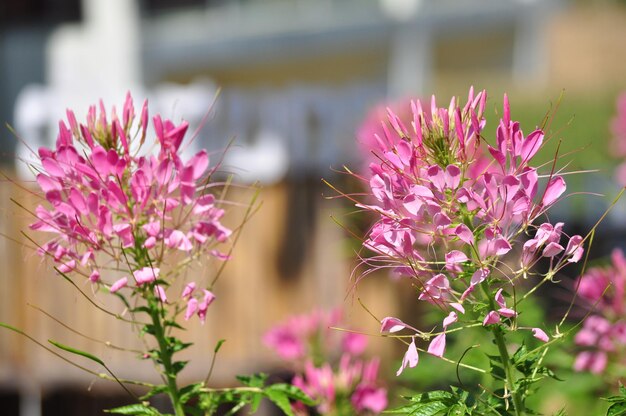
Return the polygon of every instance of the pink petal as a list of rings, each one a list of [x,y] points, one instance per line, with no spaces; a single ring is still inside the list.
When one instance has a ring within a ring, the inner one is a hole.
[[[381,327],[380,332],[386,332],[393,333],[398,332],[408,327],[409,326],[398,319],[393,317],[386,317],[381,320]]]
[[[548,336],[542,329],[538,328],[532,328],[533,336],[543,342],[548,342],[549,338]]]
[[[438,357],[442,357],[444,353],[446,344],[446,334],[442,333],[434,338],[429,345],[428,349],[428,353]]]
[[[137,285],[141,285],[145,283],[149,283],[154,281],[158,278],[160,270],[159,268],[142,267],[144,268],[137,270],[132,273],[137,283]]]
[[[419,358],[417,349],[415,343],[415,339],[413,336],[412,341],[407,350],[403,358],[401,366],[395,375],[399,376],[408,365],[410,368],[414,368],[418,364]]]
[[[459,186],[461,178],[461,171],[459,167],[455,165],[449,165],[446,169],[445,178],[446,184],[449,189],[455,189]]]
[[[483,326],[499,323],[500,322],[500,318],[499,314],[495,311],[490,311],[486,316],[483,321]]]
[[[100,274],[98,270],[95,270],[90,274],[89,279],[92,283],[95,283],[100,281]]]
[[[459,224],[454,231],[456,235],[457,235],[459,239],[470,245],[474,243],[474,236],[472,232],[466,225],[462,224]]]
[[[122,288],[127,286],[128,279],[126,278],[128,277],[123,277],[115,282],[110,288],[110,293],[114,293],[118,291]]]
[[[450,303],[450,306],[457,310],[458,311],[462,314],[466,313],[465,312],[465,310],[461,303]]]
[[[502,308],[505,308],[506,306],[504,298],[502,294],[503,290],[502,288],[498,290],[495,296],[495,300],[498,305]]]
[[[450,312],[448,316],[443,320],[443,327],[446,328],[450,325],[456,322],[457,322],[458,318],[457,314],[454,312]]]
[[[529,135],[528,135],[523,143],[521,153],[521,157],[524,162],[528,162],[536,153],[540,149],[543,142],[544,135],[542,130],[536,130]]]
[[[552,205],[566,190],[566,184],[564,180],[561,176],[556,176],[551,179],[548,184],[543,197],[542,201],[542,205],[545,207]]]
[[[164,289],[161,285],[157,285],[154,287],[154,291],[155,295],[161,302],[166,303],[167,303],[167,297]]]
[[[197,312],[198,308],[198,303],[197,299],[193,298],[188,299],[187,306],[184,318],[186,320],[188,320]]]
[[[571,256],[567,261],[575,263],[581,259],[584,252],[583,245],[582,246],[583,238],[579,235],[575,235],[570,238],[565,253],[567,256]]]
[[[497,311],[499,315],[504,317],[507,318],[512,318],[516,316],[517,316],[517,312],[512,309],[508,308],[501,308]]]
[[[550,242],[545,248],[542,253],[543,257],[546,257],[551,258],[562,252],[565,249],[559,244],[554,242]]]
[[[195,290],[196,286],[196,283],[194,282],[190,282],[185,286],[181,295],[182,298],[185,299],[189,299],[192,295]]]

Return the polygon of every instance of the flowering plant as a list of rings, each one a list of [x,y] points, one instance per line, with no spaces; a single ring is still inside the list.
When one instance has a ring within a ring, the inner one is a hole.
[[[364,415],[381,413],[387,407],[387,394],[385,388],[381,387],[378,379],[379,359],[375,358],[368,361],[360,358],[367,345],[367,339],[364,335],[354,332],[339,332],[330,328],[341,324],[341,311],[336,309],[330,312],[314,311],[310,314],[292,316],[287,321],[272,328],[264,336],[265,345],[273,349],[283,359],[289,362],[295,374],[292,383],[316,401],[315,411],[323,415]],[[308,415],[309,411],[302,402],[296,402],[293,407],[298,415]],[[333,364],[337,357],[336,351],[340,352],[338,365]]]
[[[626,258],[621,250],[615,249],[611,255],[612,265],[605,267],[594,267],[588,270],[578,281],[578,294],[592,309],[591,313],[583,320],[582,327],[576,334],[574,339],[576,344],[582,349],[577,355],[574,365],[576,371],[589,371],[595,374],[603,374],[610,379],[624,373],[626,366],[626,321],[623,316],[626,311]],[[607,366],[611,366],[611,371],[607,371]]]
[[[79,124],[73,112],[67,111],[68,125],[61,121],[55,149],[39,148],[40,166],[34,166],[44,201],[35,210],[36,221],[30,226],[31,230],[52,234],[53,238],[39,246],[38,253],[53,260],[56,271],[101,310],[131,325],[146,346],[141,359],[151,359],[163,382],[156,385],[117,378],[101,359],[89,353],[52,341],[53,345],[67,352],[83,356],[105,367],[111,375],[92,372],[99,377],[115,380],[131,394],[125,385],[134,384],[148,388],[148,392],[138,399],[138,403],[109,410],[110,414],[157,415],[161,413],[146,400],[157,394],[167,393],[174,414],[213,414],[221,404],[231,403],[236,410],[249,403],[255,409],[262,397],[267,397],[290,414],[289,398],[311,403],[299,389],[288,385],[265,386],[265,376],[239,377],[246,387],[227,389],[213,389],[208,386],[212,368],[204,381],[181,387],[177,378],[188,362],[176,358],[176,354],[192,346],[175,335],[174,331],[181,328],[181,317],[186,321],[196,317],[203,325],[209,308],[216,298],[213,291],[219,272],[209,281],[187,281],[183,272],[197,262],[211,258],[221,262],[228,260],[230,251],[223,251],[233,232],[220,222],[225,212],[220,206],[224,202],[212,193],[221,184],[212,180],[216,167],[209,168],[209,155],[204,149],[185,161],[180,155],[188,126],[186,122],[176,124],[157,115],[152,118],[157,151],[147,154],[144,149],[148,133],[148,107],[145,101],[137,121],[132,98],[128,95],[119,118],[114,107],[109,119],[101,102],[99,113],[93,105],[89,110],[86,124]],[[119,299],[126,312],[116,313],[102,307],[81,290],[76,280],[81,278],[91,283],[96,291],[109,293]],[[246,212],[244,223],[253,209],[254,199]],[[6,328],[25,334],[16,328],[2,324]]]
[[[472,88],[464,107],[453,98],[447,108],[438,108],[434,96],[428,107],[418,100],[410,102],[410,117],[403,119],[390,110],[381,126],[381,133],[371,140],[377,161],[370,164],[370,175],[358,176],[368,185],[368,201],[360,201],[349,195],[358,207],[374,214],[377,219],[362,244],[373,254],[362,260],[359,280],[378,269],[387,269],[409,280],[418,299],[439,311],[441,324],[435,329],[420,329],[418,323],[407,323],[395,317],[380,319],[380,332],[405,342],[408,348],[396,375],[419,364],[419,350],[455,364],[459,367],[491,376],[491,382],[472,387],[462,385],[449,391],[436,391],[412,397],[397,413],[422,414],[509,414],[522,415],[531,412],[526,401],[535,384],[553,373],[542,363],[547,350],[563,336],[559,325],[554,331],[524,323],[523,307],[539,286],[551,282],[562,268],[582,259],[585,237],[565,234],[563,222],[552,223],[544,219],[548,209],[560,199],[566,190],[565,178],[556,168],[556,160],[543,172],[531,162],[544,143],[545,134],[539,127],[526,136],[512,118],[508,99],[505,94],[502,116],[495,131],[496,143],[490,146],[484,139],[486,91],[475,94]],[[462,333],[471,330],[486,332],[491,336],[495,349],[486,348],[490,363],[488,368],[479,368],[445,357],[448,336],[462,343]],[[549,265],[542,274],[534,269],[541,260]],[[515,339],[521,335],[524,340],[520,346]]]

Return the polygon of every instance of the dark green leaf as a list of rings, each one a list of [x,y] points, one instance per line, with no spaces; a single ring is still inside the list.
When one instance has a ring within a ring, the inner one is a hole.
[[[160,416],[161,414],[155,409],[149,406],[141,404],[134,404],[130,405],[124,406],[104,411],[107,413],[119,414],[126,415],[130,415],[153,416]]]
[[[139,398],[142,400],[146,400],[158,394],[160,394],[166,392],[168,388],[166,385],[160,385],[154,387],[144,395]]]
[[[606,416],[626,416],[626,401],[621,402],[612,404],[609,408],[608,408]]]
[[[185,368],[186,364],[187,366],[188,361],[178,361],[172,363],[172,370],[174,374],[175,375],[176,375]]]
[[[180,389],[180,401],[184,404],[188,402],[192,398],[197,395],[204,386],[204,383],[200,382],[199,383],[191,384]]]

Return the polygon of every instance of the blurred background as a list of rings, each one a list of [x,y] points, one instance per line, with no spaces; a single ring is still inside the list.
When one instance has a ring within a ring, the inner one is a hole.
[[[28,147],[53,146],[58,121],[70,107],[81,121],[89,105],[102,98],[106,106],[121,106],[126,91],[131,91],[137,103],[148,97],[152,111],[202,127],[194,146],[211,149],[217,161],[232,139],[236,144],[227,151],[223,165],[241,185],[261,181],[263,207],[248,225],[216,291],[220,301],[213,305],[205,326],[189,330],[195,342],[195,365],[182,376],[188,379],[203,377],[217,339],[228,339],[217,362],[215,383],[229,385],[235,374],[276,369],[280,364],[261,343],[262,333],[291,314],[342,306],[348,321],[365,332],[375,333],[379,328],[349,292],[358,243],[329,218],[330,214],[349,227],[366,230],[368,220],[354,216],[346,201],[323,198],[334,193],[320,181],[322,177],[346,189],[357,190],[359,185],[336,173],[344,164],[360,169],[367,155],[357,143],[357,131],[375,105],[437,94],[441,106],[454,94],[464,99],[470,86],[489,90],[488,126],[495,126],[504,91],[510,95],[513,116],[528,133],[540,124],[547,113],[555,116],[547,132],[553,136],[544,158],[550,160],[558,144],[570,171],[594,169],[599,172],[571,176],[568,183],[571,194],[590,188],[607,197],[571,196],[552,214],[567,221],[570,232],[587,229],[600,217],[619,188],[613,179],[614,160],[609,145],[616,98],[626,87],[626,1],[506,0],[26,0],[0,2],[0,121],[13,127],[0,129],[2,171],[26,186],[33,178],[26,165],[33,159]],[[91,345],[27,304],[39,306],[67,325],[96,338],[132,342],[113,318],[96,316],[90,306],[17,241],[23,241],[20,233],[33,219],[9,199],[28,204],[28,195],[8,180],[2,180],[0,230],[7,238],[0,239],[0,321],[19,327],[40,340],[51,338],[100,354],[120,376],[154,378],[150,368],[136,364],[135,358]],[[0,332],[0,407],[2,414],[27,416],[100,414],[97,409],[125,402],[117,386],[93,381],[93,377],[77,372],[24,338]],[[411,287],[394,284],[383,274],[367,278],[356,294],[378,316],[415,314]],[[626,208],[621,202],[604,223],[596,254],[622,240],[626,225]],[[401,353],[391,343],[372,338],[369,349],[391,365]],[[234,190],[233,198],[249,198],[250,192]]]

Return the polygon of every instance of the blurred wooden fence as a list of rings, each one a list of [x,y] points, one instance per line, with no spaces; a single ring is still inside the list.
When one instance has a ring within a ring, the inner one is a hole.
[[[261,193],[262,207],[245,227],[234,253],[215,289],[217,299],[210,308],[205,326],[191,319],[184,337],[196,343],[188,355],[192,362],[181,376],[188,381],[205,378],[215,344],[220,339],[227,340],[220,352],[214,372],[215,384],[233,384],[234,375],[272,369],[279,364],[272,352],[262,345],[262,334],[274,324],[294,313],[304,313],[316,307],[328,308],[344,305],[348,319],[366,332],[377,332],[377,325],[347,293],[351,269],[354,264],[347,243],[345,232],[328,217],[330,212],[339,213],[338,203],[323,201],[318,189],[312,198],[319,198],[318,208],[312,210],[313,226],[304,233],[297,217],[288,222],[290,204],[289,186],[285,184],[264,189]],[[90,352],[103,359],[118,377],[156,381],[158,375],[147,361],[138,360],[135,353],[116,350],[93,340],[97,340],[132,349],[142,349],[128,325],[96,309],[72,286],[54,273],[49,262],[43,262],[31,249],[15,243],[13,239],[32,245],[20,234],[33,219],[30,214],[12,202],[11,197],[27,207],[33,207],[35,198],[10,183],[0,185],[0,230],[4,236],[0,241],[0,321],[15,326],[45,345],[48,338]],[[26,338],[0,328],[0,386],[20,389],[26,386],[45,388],[60,383],[86,385],[98,379],[71,366]],[[396,312],[399,306],[395,299],[398,289],[384,277],[368,280],[359,290],[359,295],[373,311],[387,316]],[[306,239],[306,244],[296,244],[304,250],[301,267],[281,270],[280,251],[297,243],[293,236]],[[90,282],[79,280],[75,282],[91,299],[111,311],[121,314],[123,307],[117,299],[100,293],[93,294]],[[384,355],[391,343],[372,337],[370,352]],[[244,201],[252,196],[251,190],[232,190],[231,198]],[[203,266],[197,266],[188,271],[209,278],[215,270]],[[104,370],[80,357],[68,357],[98,373]],[[74,330],[91,338],[81,337],[36,309],[40,308]],[[230,217],[231,226],[237,224],[237,218]],[[290,237],[292,241],[287,245],[282,239]],[[292,275],[285,276],[285,270],[292,270]],[[99,387],[107,382],[97,381]]]

